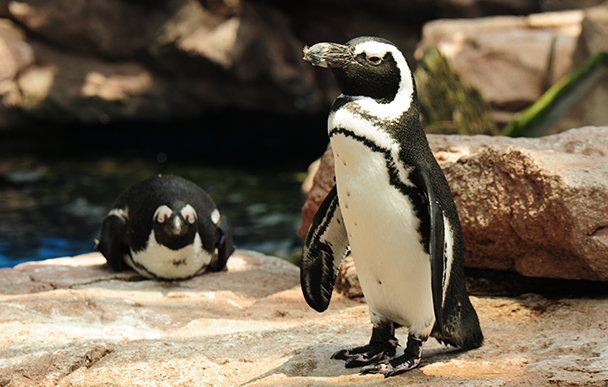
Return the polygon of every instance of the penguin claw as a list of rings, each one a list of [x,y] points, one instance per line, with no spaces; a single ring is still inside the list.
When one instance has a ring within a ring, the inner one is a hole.
[[[336,352],[330,357],[333,359],[345,360],[345,368],[353,368],[368,365],[372,363],[378,363],[392,358],[395,353],[395,347],[389,346],[371,345],[369,344],[364,346],[348,349],[344,349]]]
[[[372,374],[381,373],[386,374],[386,373],[391,371],[392,369],[386,360],[385,362],[381,362],[365,366],[361,369],[360,373],[361,375],[368,374]]]
[[[415,368],[419,365],[421,360],[420,357],[413,356],[408,354],[403,355],[390,360],[386,360],[365,366],[361,369],[360,374],[376,374],[381,373],[386,378],[400,374],[411,370]]]

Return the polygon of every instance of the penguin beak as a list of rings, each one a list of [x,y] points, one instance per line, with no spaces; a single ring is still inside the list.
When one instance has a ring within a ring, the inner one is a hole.
[[[325,68],[338,68],[343,67],[352,60],[352,54],[349,46],[333,43],[323,42],[325,43],[318,43],[310,47],[306,46],[302,49],[304,54],[303,59],[309,62],[313,65]]]
[[[169,219],[169,221],[166,227],[167,227],[167,231],[171,234],[177,236],[179,236],[185,233],[186,229],[184,226],[184,223],[180,217],[175,214]]]

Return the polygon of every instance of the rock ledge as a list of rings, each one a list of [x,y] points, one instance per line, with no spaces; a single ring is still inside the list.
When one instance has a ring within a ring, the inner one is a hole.
[[[319,315],[307,306],[301,294],[298,268],[279,259],[239,249],[228,263],[228,271],[206,274],[187,281],[161,282],[146,280],[132,272],[112,273],[99,254],[29,263],[0,271],[0,386],[293,386],[375,386],[382,381],[383,386],[462,386],[518,386],[539,385],[604,386],[608,376],[608,299],[574,299],[550,300],[532,294],[515,298],[493,297],[472,297],[486,337],[486,345],[464,354],[442,346],[431,339],[424,349],[422,367],[407,374],[386,380],[376,375],[358,376],[358,371],[345,369],[342,362],[329,360],[331,353],[343,347],[368,342],[370,328],[366,305],[336,294],[327,312]],[[406,332],[398,331],[398,339],[405,340]]]

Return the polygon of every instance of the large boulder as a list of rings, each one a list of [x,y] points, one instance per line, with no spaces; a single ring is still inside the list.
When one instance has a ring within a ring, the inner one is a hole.
[[[421,40],[416,53],[416,58],[420,59],[425,49],[431,46],[438,47],[464,79],[479,89],[492,108],[494,119],[500,125],[505,125],[512,121],[517,113],[534,103],[548,88],[567,75],[598,51],[607,51],[608,31],[606,27],[608,18],[608,2],[601,5],[599,1],[578,2],[578,8],[589,7],[584,9],[517,16],[486,17],[472,20],[468,19],[435,20],[425,24]],[[604,107],[608,98],[608,70],[602,78],[594,83],[582,96],[581,100],[550,130],[554,133],[574,127],[590,125],[607,125],[608,115]],[[563,1],[541,2],[541,10],[558,10],[572,8],[573,2]]]
[[[149,121],[199,118],[211,109],[230,108],[270,112],[290,117],[302,114],[323,113],[339,92],[330,73],[314,69],[301,60],[302,46],[320,41],[345,41],[359,35],[379,35],[394,41],[414,64],[413,53],[420,39],[420,29],[425,22],[437,17],[467,17],[527,14],[531,12],[594,5],[600,0],[587,0],[574,5],[571,1],[503,0],[382,1],[360,0],[351,3],[340,0],[286,3],[245,0],[73,0],[0,0],[0,17],[3,25],[13,22],[19,25],[20,54],[12,48],[0,48],[1,77],[9,81],[0,83],[0,129],[26,123],[106,123],[114,121]],[[577,16],[578,30],[568,31],[543,17],[541,23],[527,22],[524,31],[506,40],[501,34],[472,38],[469,43],[482,45],[484,50],[497,51],[502,46],[516,57],[500,56],[508,63],[494,69],[503,73],[496,79],[521,75],[508,66],[518,66],[527,54],[531,56],[522,94],[528,102],[540,92],[543,71],[552,36],[557,36],[554,74],[560,74],[579,30],[581,17]],[[522,56],[515,47],[523,43],[529,51]],[[475,59],[469,56],[466,62],[477,72]],[[501,21],[494,24],[520,29],[516,23],[510,26]],[[0,42],[7,36],[0,30]],[[460,39],[461,34],[453,34],[452,38]]]
[[[581,30],[581,23],[586,14],[584,10],[569,11],[521,16],[486,17],[472,20],[464,19],[431,21],[423,26],[423,35],[415,57],[420,59],[425,49],[432,46],[438,48],[465,80],[480,90],[492,109],[496,122],[503,125],[511,121],[516,113],[535,102],[548,88],[572,69],[573,56]],[[585,122],[578,125],[589,124]]]
[[[536,139],[481,136],[452,136],[428,135],[429,143],[447,178],[460,216],[465,242],[465,265],[469,267],[516,271],[526,276],[608,281],[608,127],[586,127]],[[328,192],[333,185],[333,165],[322,162],[330,157],[325,154],[317,173],[324,177],[323,181],[316,181],[304,207],[300,236],[304,236],[312,217],[323,199],[322,186]]]
[[[26,118],[44,119],[49,123],[79,122],[89,124],[129,119],[144,121],[197,118],[208,110],[234,106],[242,109],[267,110],[282,114],[300,114],[318,111],[326,105],[325,97],[316,86],[312,68],[301,60],[302,41],[294,35],[290,20],[281,12],[269,5],[237,1],[200,2],[195,0],[181,0],[145,2],[116,0],[104,1],[27,0],[23,1],[0,2],[0,15],[18,22],[28,33],[27,43],[31,46],[28,66],[18,73],[10,65],[0,75],[20,87],[11,89],[0,87],[3,109],[8,102]],[[16,53],[0,49],[0,64],[10,60]],[[6,19],[0,19],[3,25],[11,23]],[[5,36],[0,30],[0,41]]]
[[[16,78],[18,73],[33,62],[34,58],[32,47],[25,40],[25,35],[24,31],[9,20],[4,19],[0,19],[0,128],[5,127],[9,127],[18,121],[18,109],[22,104],[22,98]]]
[[[13,269],[0,269],[0,386],[33,386],[85,387],[94,386],[300,386],[304,385],[337,386],[369,385],[398,386],[420,386],[505,385],[519,387],[534,385],[603,386],[608,378],[608,337],[605,333],[608,316],[608,302],[604,299],[552,299],[530,294],[512,298],[498,296],[472,297],[487,343],[479,349],[463,353],[441,345],[431,338],[425,346],[420,368],[403,375],[384,380],[382,375],[359,375],[359,369],[346,369],[342,361],[330,360],[331,353],[339,349],[368,342],[371,328],[365,303],[335,295],[327,312],[319,314],[306,305],[298,283],[299,271],[297,267],[279,259],[238,249],[228,262],[226,271],[206,274],[186,281],[162,282],[144,279],[133,272],[116,273],[110,270],[100,254],[22,264]],[[403,342],[407,336],[406,330],[397,330],[397,337]]]
[[[582,22],[581,29],[581,33],[578,39],[576,51],[573,56],[573,64],[577,66],[581,65],[587,58],[601,51],[608,52],[608,2],[605,2],[602,6],[594,7],[585,11],[585,16]],[[579,123],[584,122],[590,125],[606,125],[608,122],[608,109],[606,109],[608,102],[608,70],[605,70],[595,82],[596,86],[587,91],[585,96],[569,113],[564,120],[564,124],[574,127]]]

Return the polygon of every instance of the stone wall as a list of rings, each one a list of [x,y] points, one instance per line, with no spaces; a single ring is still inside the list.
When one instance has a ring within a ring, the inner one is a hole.
[[[393,40],[414,63],[413,53],[421,37],[421,28],[426,21],[443,17],[483,17],[491,15],[518,15],[596,5],[600,0],[577,2],[562,0],[540,1],[527,0],[509,1],[500,0],[368,1],[345,2],[341,0],[286,3],[237,0],[163,0],[147,1],[125,0],[30,0],[16,1],[2,0],[0,4],[0,129],[22,125],[33,120],[47,124],[73,122],[88,124],[107,123],[118,120],[169,120],[201,117],[207,110],[225,107],[275,112],[279,114],[294,115],[324,112],[338,92],[330,75],[314,69],[301,60],[302,46],[324,40],[342,42],[359,35],[379,35]],[[481,76],[486,78],[519,80],[527,84],[512,100],[500,88],[486,91],[493,104],[520,108],[534,99],[542,89],[549,48],[556,46],[555,78],[569,68],[573,49],[582,56],[599,48],[590,42],[605,42],[593,27],[603,16],[589,16],[581,11],[555,17],[568,25],[532,21],[535,17],[454,22],[468,25],[462,31],[490,24],[501,25],[505,31],[479,34],[483,29],[465,36],[468,45],[477,45],[486,50],[504,50],[492,61],[485,52],[452,57],[466,77],[480,71],[470,63],[481,66]],[[425,26],[423,45],[434,39],[428,36],[447,22]],[[521,77],[513,70],[523,62],[530,62],[528,77]],[[510,57],[507,64],[494,68],[498,58]],[[453,39],[462,39],[461,34],[454,34]],[[524,40],[529,51],[522,51]],[[481,56],[490,61],[478,61]]]
[[[482,136],[454,136],[428,135],[429,143],[450,185],[461,221],[465,245],[465,263],[467,267],[515,271],[526,276],[608,281],[608,127],[587,127],[537,139]],[[297,235],[304,237],[312,218],[328,192],[334,185],[333,156],[330,148],[322,157],[302,212],[303,220]]]
[[[463,353],[430,339],[425,346],[420,368],[386,380],[382,375],[359,375],[359,369],[345,369],[343,361],[329,359],[339,349],[367,343],[372,328],[365,303],[335,294],[329,309],[319,314],[306,305],[300,289],[298,268],[282,260],[239,249],[229,260],[226,271],[205,274],[186,281],[164,282],[143,279],[133,272],[113,273],[100,254],[28,263],[0,272],[0,384],[4,386],[57,386],[62,387],[117,386],[306,386],[429,386],[452,387],[465,385],[484,386],[604,386],[608,376],[608,301],[604,298],[546,298],[540,295],[528,294],[515,297],[495,296],[470,297],[478,314],[485,338],[484,347]],[[407,336],[406,330],[397,330],[396,335],[403,343]]]

